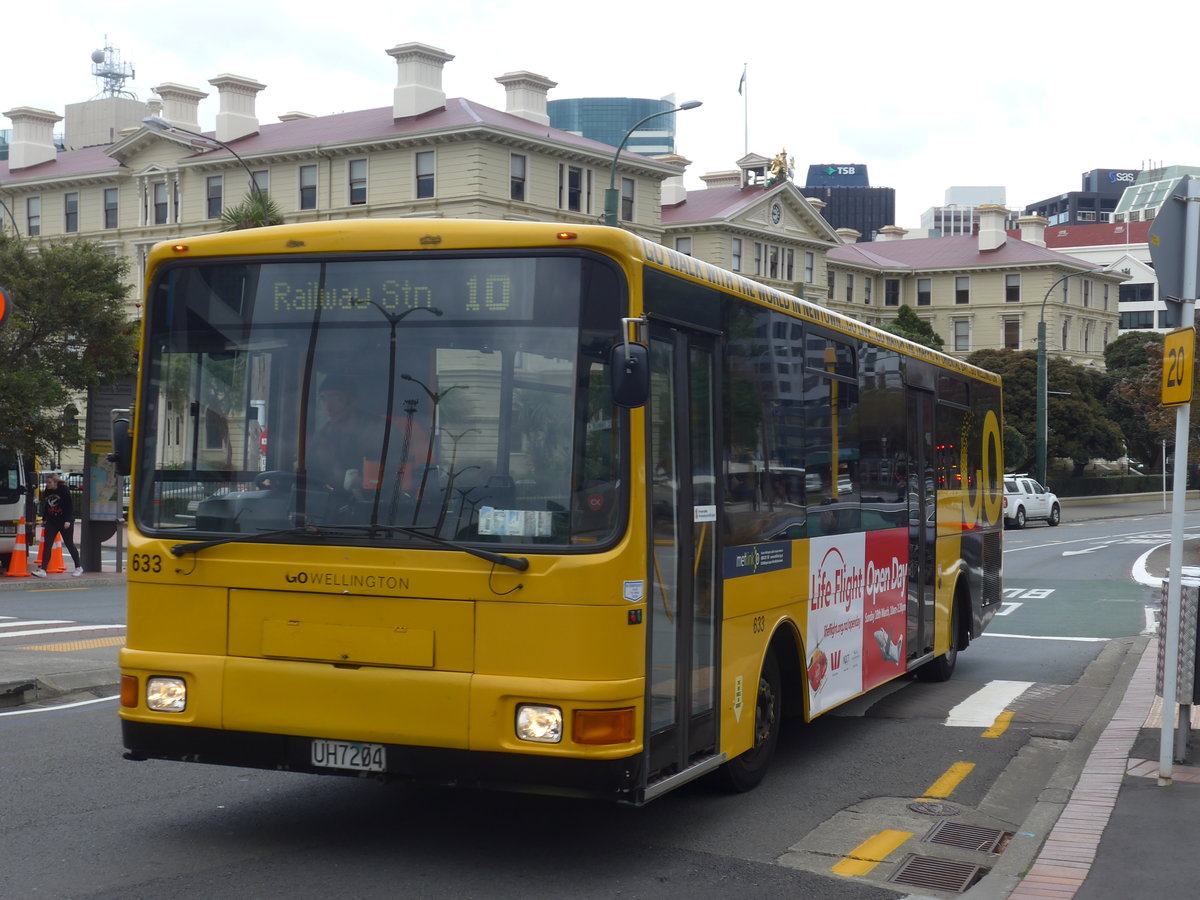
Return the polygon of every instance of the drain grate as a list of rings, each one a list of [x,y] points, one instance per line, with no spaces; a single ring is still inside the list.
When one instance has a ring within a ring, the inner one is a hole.
[[[948,820],[936,823],[922,839],[927,842],[969,850],[994,853],[1001,842],[1006,836],[1006,831]]]
[[[888,878],[889,882],[956,893],[962,893],[982,878],[989,870],[979,865],[913,854],[908,854],[900,863],[896,871]]]

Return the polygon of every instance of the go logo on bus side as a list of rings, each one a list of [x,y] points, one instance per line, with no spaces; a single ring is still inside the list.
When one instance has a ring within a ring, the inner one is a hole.
[[[129,564],[130,570],[133,572],[150,573],[154,574],[161,573],[162,569],[163,558],[159,554],[139,553],[135,553],[130,555]]]
[[[981,440],[981,468],[976,470],[974,482],[977,487],[973,492],[969,489],[961,491],[962,503],[962,521],[966,523],[998,525],[1002,515],[1003,491],[1002,439],[998,417],[994,411],[990,410],[985,414],[982,427],[978,432],[970,426],[970,418],[965,422],[960,447],[960,472],[968,472],[971,445],[973,439]]]

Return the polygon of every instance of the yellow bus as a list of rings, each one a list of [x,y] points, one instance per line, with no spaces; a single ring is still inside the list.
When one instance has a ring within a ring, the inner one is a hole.
[[[545,792],[641,804],[708,772],[738,791],[755,787],[767,772],[785,714],[808,720],[895,677],[949,678],[958,653],[980,634],[1001,602],[1002,475],[999,377],[618,229],[560,224],[439,220],[356,220],[263,228],[158,244],[149,257],[138,401],[132,427],[115,429],[118,464],[131,470],[127,644],[120,653],[122,731],[127,756]]]

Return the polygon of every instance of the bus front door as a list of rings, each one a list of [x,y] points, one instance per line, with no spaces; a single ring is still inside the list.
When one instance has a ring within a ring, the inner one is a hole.
[[[647,707],[648,783],[657,784],[690,778],[716,763],[717,725],[719,591],[717,565],[717,398],[716,338],[711,335],[658,324],[650,334],[651,397],[646,409],[651,471],[651,544],[648,600],[649,668]]]

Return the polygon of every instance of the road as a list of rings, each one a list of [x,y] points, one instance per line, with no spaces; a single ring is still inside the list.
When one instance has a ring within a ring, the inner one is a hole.
[[[657,898],[806,897],[852,900],[950,894],[886,881],[897,867],[885,863],[853,876],[833,873],[857,847],[878,834],[911,834],[901,850],[925,856],[1003,865],[1002,857],[924,843],[925,832],[940,819],[910,809],[918,799],[957,810],[959,822],[1016,834],[1008,854],[1039,837],[1020,830],[1108,688],[1136,636],[1145,629],[1153,592],[1128,578],[1139,556],[1164,537],[1167,517],[1027,528],[1005,536],[1007,605],[985,636],[960,656],[957,676],[946,684],[892,683],[811,723],[788,721],[771,773],[759,790],[730,796],[705,783],[692,784],[640,810],[553,798],[380,785],[372,781],[123,760],[113,701],[0,715],[0,742],[7,774],[0,791],[4,894],[65,898],[303,897],[308,896],[491,898],[542,896]],[[107,624],[119,599],[114,589],[0,593],[0,615]]]

